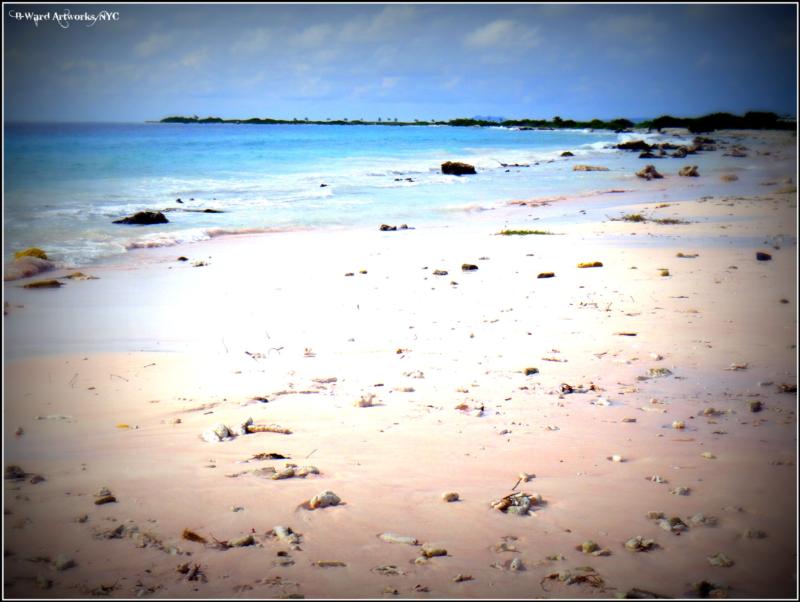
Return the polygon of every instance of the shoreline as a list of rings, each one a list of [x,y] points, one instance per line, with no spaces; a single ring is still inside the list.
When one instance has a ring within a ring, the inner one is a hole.
[[[669,597],[698,596],[693,584],[703,581],[732,598],[786,598],[796,594],[797,395],[780,389],[797,383],[797,192],[780,192],[781,179],[751,198],[736,181],[725,195],[708,195],[708,186],[675,178],[656,181],[650,190],[560,200],[547,205],[458,213],[445,225],[390,232],[369,228],[228,236],[181,246],[133,250],[119,265],[81,267],[98,280],[70,281],[58,290],[27,290],[16,281],[3,284],[9,312],[4,317],[4,461],[28,474],[4,481],[5,595],[22,598],[108,595],[112,597],[385,598],[606,598],[638,588]],[[211,444],[200,436],[219,422],[234,429],[248,418],[292,433],[256,432]],[[490,503],[516,491],[543,497],[527,517],[499,512]],[[377,536],[388,531],[442,548],[447,554],[416,562],[422,546],[385,542]],[[671,225],[607,220],[630,212],[691,222]],[[320,474],[272,480],[287,462],[316,467]],[[309,511],[302,502],[329,489],[344,503]],[[683,520],[687,529],[677,534],[646,515],[655,511]],[[300,533],[299,548],[268,534],[278,525]],[[634,536],[654,539],[658,547],[639,553],[624,548]],[[559,235],[498,236],[505,228],[550,230]],[[587,564],[602,581],[558,580],[561,571],[584,576]],[[252,545],[219,549],[212,538],[228,542],[251,534]],[[575,549],[590,540],[611,553],[594,557]],[[95,505],[95,495],[106,486],[117,502]],[[176,570],[181,563],[198,566],[194,581]],[[76,566],[58,571],[52,565],[61,554]],[[204,537],[209,545],[183,539],[184,528]],[[258,453],[279,453],[287,459],[251,460]],[[722,553],[733,566],[713,566],[709,560]],[[443,502],[444,492],[458,492],[459,502]],[[604,265],[582,270],[577,263],[597,261]],[[773,177],[757,172],[750,185]]]
[[[27,237],[24,245],[42,248],[66,266],[90,266],[107,262],[120,263],[130,248],[179,244],[247,230],[318,229],[349,227],[348,220],[357,228],[380,225],[381,220],[399,220],[413,226],[437,225],[448,222],[462,209],[494,211],[531,190],[533,197],[596,198],[605,203],[601,191],[622,188],[649,198],[664,190],[664,200],[672,200],[681,189],[690,197],[702,193],[690,189],[696,186],[713,195],[733,193],[756,194],[762,192],[762,182],[753,181],[757,174],[783,167],[790,140],[785,132],[725,132],[720,133],[724,140],[738,140],[740,135],[751,136],[754,145],[750,158],[725,160],[721,150],[690,156],[683,160],[671,158],[651,162],[665,174],[666,180],[643,182],[633,174],[648,162],[636,158],[636,153],[619,150],[584,149],[576,157],[542,160],[542,165],[532,161],[527,168],[510,162],[507,169],[488,165],[501,162],[486,152],[479,156],[484,165],[476,176],[442,176],[431,166],[413,177],[415,183],[397,182],[400,178],[384,164],[378,170],[385,178],[369,179],[363,192],[353,192],[347,179],[328,181],[329,189],[309,188],[306,201],[271,201],[254,199],[252,207],[240,199],[232,199],[229,207],[224,195],[217,200],[218,191],[201,194],[191,210],[188,205],[173,205],[172,201],[148,202],[148,210],[175,211],[170,223],[163,226],[119,226],[97,223],[87,230],[83,243],[56,235],[54,248],[48,249],[46,237]],[[611,165],[611,172],[585,173],[572,171],[575,164],[583,162]],[[678,168],[693,163],[700,164],[700,178],[676,177]],[[718,181],[719,175],[728,172],[739,175],[740,182],[726,183]],[[201,215],[206,207],[224,214],[211,217]],[[6,258],[21,248],[19,240],[14,248],[5,246]],[[135,203],[126,210],[132,212],[143,207]],[[367,162],[360,169],[371,176],[370,169]],[[317,199],[317,190],[324,190],[325,194]],[[19,228],[18,224],[10,226],[15,233]],[[669,134],[658,139],[669,141]],[[404,206],[406,197],[413,201]],[[524,152],[518,147],[513,153]]]

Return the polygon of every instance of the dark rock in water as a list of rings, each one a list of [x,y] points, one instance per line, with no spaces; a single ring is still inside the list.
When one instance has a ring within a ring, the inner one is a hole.
[[[438,269],[434,271],[433,274],[437,276],[443,276],[448,275],[448,272],[445,270],[440,270]]]
[[[177,261],[179,261],[183,262],[188,261],[188,258],[184,256],[181,256],[177,258]]]
[[[327,187],[328,185],[324,183],[320,184],[320,187]]]
[[[643,169],[636,173],[637,176],[648,180],[662,178],[664,177],[657,171],[653,165],[646,165]]]
[[[688,155],[686,148],[682,147],[680,147],[671,154],[670,156],[676,158],[684,158]]]
[[[660,158],[649,151],[645,151],[641,153],[640,152],[639,158],[642,159],[651,159]]]
[[[216,214],[219,213],[223,213],[223,211],[221,210],[207,208],[202,211],[204,213],[212,213]]]
[[[694,177],[698,177],[699,175],[697,166],[684,166],[679,170],[678,174],[679,176]]]
[[[409,226],[406,224],[401,224],[403,225],[399,226],[399,230],[405,230],[409,229]]]
[[[452,175],[457,175],[476,174],[475,166],[460,162],[451,162],[449,161],[441,164],[441,169],[442,173]]]
[[[563,157],[571,157],[575,155],[572,152],[568,151],[563,151],[560,156]]]
[[[477,265],[471,264],[463,264],[462,267],[462,271],[472,271],[477,270],[479,269]]]
[[[179,197],[177,200],[176,198],[176,203],[183,204],[183,202]]]
[[[382,224],[379,228],[380,231],[396,231],[398,227],[394,226],[391,226],[386,224]]]
[[[761,401],[757,400],[752,400],[748,402],[748,404],[749,410],[754,413],[760,412],[763,408],[763,404]]]
[[[693,143],[698,146],[701,146],[707,144],[715,144],[716,142],[714,139],[706,137],[701,137],[699,136],[694,138]]]
[[[638,151],[647,151],[652,148],[649,144],[642,140],[638,140],[636,141],[630,141],[622,143],[617,145],[616,148],[623,150]]]
[[[113,221],[113,223],[118,224],[141,225],[146,225],[168,223],[167,219],[161,211],[144,211],[142,212],[138,212],[133,215],[117,220]]]
[[[769,253],[761,252],[757,252],[756,255],[756,259],[759,261],[768,261],[772,259],[772,257]]]
[[[538,274],[537,278],[551,278],[555,276],[554,272],[543,272]]]

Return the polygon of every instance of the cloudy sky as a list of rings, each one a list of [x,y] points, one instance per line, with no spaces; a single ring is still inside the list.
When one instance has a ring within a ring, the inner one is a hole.
[[[652,117],[667,113],[686,117],[714,111],[768,110],[795,115],[797,100],[797,5],[535,5],[378,5],[22,5],[4,4],[5,115],[7,120],[138,121],[178,114],[225,117],[445,119],[478,115],[543,118]],[[118,21],[55,21],[53,14],[68,11],[73,15],[118,10]],[[14,12],[52,14],[48,22],[13,17]]]

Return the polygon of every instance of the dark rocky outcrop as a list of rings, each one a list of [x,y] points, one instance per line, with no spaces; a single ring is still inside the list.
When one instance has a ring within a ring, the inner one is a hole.
[[[443,174],[454,175],[461,175],[476,174],[475,166],[460,162],[451,162],[449,161],[441,164],[441,170]]]
[[[682,147],[680,147],[671,154],[670,156],[674,158],[684,158],[688,155],[686,148]]]
[[[651,147],[649,144],[642,140],[635,141],[631,141],[620,143],[615,147],[622,150],[639,151],[647,151],[654,147]]]
[[[139,225],[147,225],[167,223],[169,222],[162,212],[158,211],[143,211],[112,222],[116,224]]]
[[[648,164],[643,169],[636,173],[637,176],[643,178],[647,180],[663,178],[663,176],[656,170],[655,166]]]
[[[462,271],[474,271],[479,269],[477,265],[472,264],[468,264],[464,263],[466,264],[462,264]]]
[[[571,157],[575,155],[572,152],[568,151],[563,151],[560,156],[563,157]]]
[[[645,151],[641,153],[640,152],[639,158],[642,159],[653,159],[662,158],[658,156],[649,151]]]
[[[757,252],[756,255],[756,259],[759,261],[768,261],[772,259],[772,257],[769,253],[763,252]]]
[[[678,173],[679,176],[695,177],[699,177],[698,166],[691,165],[693,166],[685,166],[680,169]]]

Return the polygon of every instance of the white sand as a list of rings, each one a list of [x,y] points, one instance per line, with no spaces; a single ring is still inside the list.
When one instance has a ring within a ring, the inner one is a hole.
[[[5,596],[84,597],[101,585],[116,585],[110,596],[199,597],[390,597],[394,589],[403,597],[610,597],[634,587],[679,597],[702,579],[726,586],[733,597],[792,597],[796,591],[796,395],[777,392],[779,383],[796,384],[797,301],[796,192],[779,193],[782,183],[769,186],[759,198],[698,201],[705,194],[699,178],[694,196],[637,206],[635,193],[619,196],[619,210],[591,212],[592,199],[566,200],[556,206],[567,215],[589,207],[587,220],[555,229],[527,218],[536,207],[457,217],[450,227],[392,232],[334,231],[235,237],[187,246],[138,252],[136,267],[83,269],[100,280],[71,281],[59,290],[26,290],[6,282],[4,461],[45,477],[44,483],[5,481]],[[129,521],[192,554],[176,556],[154,548],[137,548],[135,539],[96,540],[91,532]],[[278,452],[322,472],[303,479],[272,480],[238,472],[285,464],[285,459],[238,464],[258,452]],[[511,492],[521,470],[537,476],[515,490],[541,494],[546,502],[530,516],[505,515],[488,504]],[[292,429],[292,434],[255,433],[212,445],[199,434],[219,421],[233,427],[247,418]],[[717,526],[692,526],[680,536],[664,531],[644,515],[652,509],[687,519],[698,512],[719,518]],[[389,531],[441,545],[449,554],[415,566],[419,548],[382,542],[376,535]],[[223,551],[180,539],[184,527],[224,541],[254,532],[258,546]],[[591,565],[605,581],[605,589],[541,580],[549,573]],[[625,212],[690,220],[691,224],[665,225],[602,221]],[[309,512],[297,505],[325,489],[340,495],[344,505]],[[301,551],[264,537],[277,524],[302,533]],[[556,230],[561,236],[494,236],[505,225]],[[660,549],[631,553],[621,545],[636,534],[655,539]],[[184,562],[199,563],[208,581],[188,581],[174,569]],[[61,572],[31,558],[69,555],[78,565]],[[609,557],[585,556],[574,547],[590,539],[611,550]],[[731,568],[712,567],[706,558],[722,551],[736,563]],[[106,485],[118,502],[95,507],[94,493]],[[561,383],[596,387],[601,391],[560,395]],[[520,557],[527,570],[515,572],[490,566]],[[517,552],[493,551],[504,536],[515,536]],[[353,402],[371,392],[378,406],[359,409]],[[393,564],[405,574],[385,576],[372,569]],[[765,539],[741,538],[747,528],[764,530]],[[38,574],[55,582],[43,592],[34,581]],[[319,568],[320,559],[346,562],[346,567]],[[673,374],[638,380],[660,366]],[[443,503],[444,491],[457,491],[462,501]],[[602,261],[602,268],[577,269],[580,261]],[[284,549],[295,564],[274,567]],[[773,261],[756,262],[755,250],[769,251]],[[692,488],[688,497],[668,493],[678,485]],[[760,414],[748,411],[751,399],[764,402]],[[476,272],[461,272],[463,262],[480,266]],[[666,485],[647,481],[654,474],[669,480]],[[669,428],[676,419],[687,423],[683,431]],[[457,574],[472,575],[471,581],[453,583]],[[710,406],[723,414],[702,416]]]

